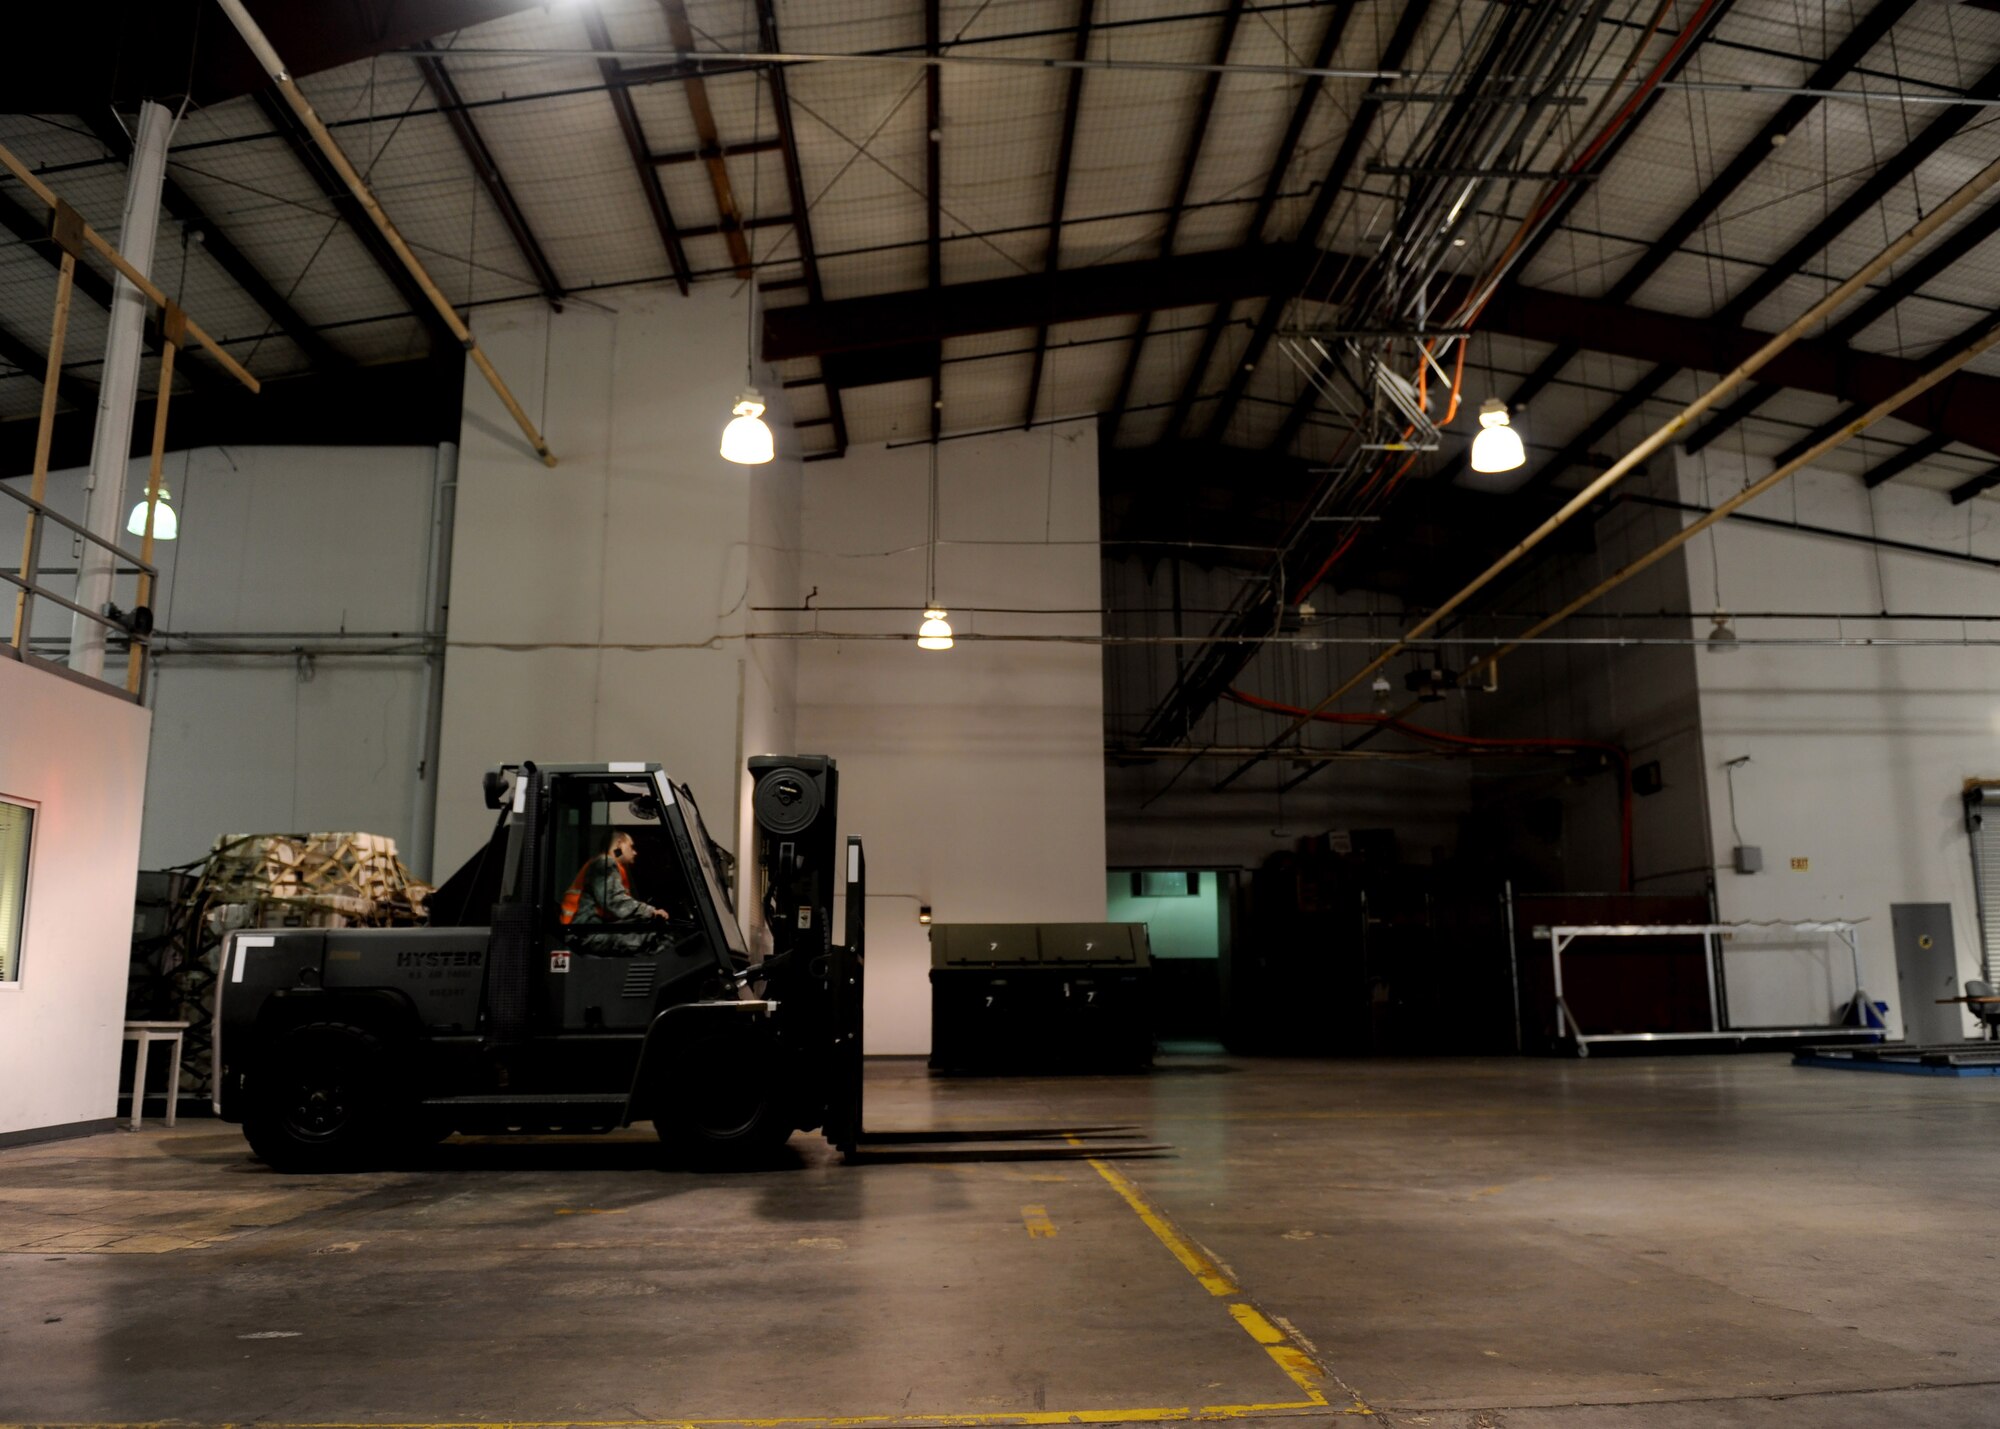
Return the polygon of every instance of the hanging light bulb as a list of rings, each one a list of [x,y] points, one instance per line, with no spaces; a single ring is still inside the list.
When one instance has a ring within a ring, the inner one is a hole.
[[[1483,473],[1499,473],[1518,469],[1525,464],[1525,449],[1520,435],[1512,429],[1506,404],[1496,397],[1489,397],[1482,404],[1478,417],[1481,427],[1473,441],[1470,454],[1471,470]]]
[[[920,627],[917,643],[919,648],[927,650],[947,650],[953,648],[954,642],[952,629],[947,619],[948,612],[940,608],[930,608],[924,611],[924,620]]]
[[[1713,629],[1707,637],[1706,646],[1710,653],[1719,654],[1733,653],[1739,648],[1738,637],[1730,623],[1731,618],[1726,611],[1718,608],[1712,616]]]
[[[745,390],[732,408],[733,416],[723,431],[719,455],[732,462],[749,465],[770,463],[774,458],[774,438],[761,416],[766,409],[760,390],[753,387]]]
[[[171,541],[177,539],[178,521],[176,510],[169,505],[170,491],[162,485],[158,492],[158,502],[153,521],[153,533],[155,541]],[[143,497],[133,508],[126,527],[128,533],[141,536],[145,534],[147,513],[149,502]]]
[[[1387,677],[1379,674],[1374,679],[1371,686],[1375,713],[1388,716],[1392,711],[1392,686]]]

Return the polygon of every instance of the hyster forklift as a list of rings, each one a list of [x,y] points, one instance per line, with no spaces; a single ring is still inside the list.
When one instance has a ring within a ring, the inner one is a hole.
[[[858,838],[836,856],[837,768],[821,755],[751,758],[756,861],[752,876],[771,946],[753,961],[728,890],[729,854],[710,840],[692,795],[655,763],[504,766],[485,775],[486,801],[499,817],[487,846],[432,896],[430,927],[239,930],[224,940],[215,1014],[216,1113],[243,1126],[254,1153],[279,1171],[325,1171],[375,1165],[452,1134],[603,1132],[648,1119],[681,1160],[725,1165],[767,1156],[795,1130],[816,1130],[850,1156],[860,1135],[864,866]],[[603,901],[645,918],[610,922],[588,889],[610,876],[626,890]],[[845,883],[846,943],[830,940],[835,884]]]

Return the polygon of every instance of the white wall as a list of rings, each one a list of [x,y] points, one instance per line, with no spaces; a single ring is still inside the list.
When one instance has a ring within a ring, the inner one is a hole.
[[[865,839],[870,887],[865,1045],[871,1053],[922,1053],[929,1048],[928,944],[916,908],[928,902],[938,921],[1102,921],[1105,909],[1102,650],[1093,643],[960,643],[949,652],[926,652],[900,638],[800,641],[797,743],[804,751],[834,755],[841,770],[841,833]],[[936,591],[958,633],[1098,635],[1100,596],[1095,428],[1080,422],[1025,432],[944,442],[938,449],[940,545]],[[843,460],[806,467],[800,586],[816,590],[821,616],[794,618],[791,629],[904,637],[913,636],[925,598],[927,447],[855,449]],[[1076,615],[980,613],[977,606],[1086,611]]]
[[[0,657],[0,797],[37,804],[20,983],[0,990],[0,1135],[100,1120],[115,1115],[149,720],[146,711],[112,696]]]
[[[439,868],[452,869],[486,839],[492,818],[478,796],[481,772],[499,763],[658,760],[692,788],[717,841],[741,849],[744,731],[778,742],[787,738],[789,660],[782,652],[753,656],[742,639],[752,603],[789,603],[786,548],[799,468],[775,377],[761,377],[781,458],[759,469],[728,464],[717,453],[720,431],[742,386],[747,295],[713,283],[686,295],[651,290],[571,303],[559,315],[536,303],[481,310],[474,330],[560,458],[554,470],[539,463],[478,373],[468,369],[460,459],[437,843]]]
[[[148,699],[156,715],[141,862],[154,868],[199,858],[219,834],[352,828],[390,835],[414,863],[415,784],[422,755],[426,669],[421,655],[356,658],[337,633],[422,632],[425,620],[437,451],[433,448],[210,447],[169,454],[163,478],[181,519],[179,540],[155,543],[161,579],[152,604],[161,631],[222,637],[209,655],[170,651],[158,658]],[[306,680],[291,654],[245,656],[235,636],[286,633],[318,653]],[[81,513],[84,470],[51,473],[49,503],[73,518]],[[71,566],[69,534],[51,526],[42,538],[44,567]],[[67,640],[71,617],[49,602],[38,607],[37,634]],[[0,500],[0,546],[18,550],[21,507]],[[146,462],[135,459],[127,478],[128,493],[144,490]],[[122,579],[113,598],[129,607],[135,588]],[[70,577],[44,575],[45,582],[66,590]]]
[[[1949,902],[1962,976],[1976,976],[1979,942],[1969,854],[1959,798],[1964,778],[2000,776],[2000,649],[1976,647],[1752,647],[1698,661],[1711,837],[1721,864],[1735,843],[1722,764],[1743,755],[1752,761],[1737,772],[1737,806],[1743,841],[1763,848],[1765,872],[1745,877],[1724,866],[1717,874],[1720,912],[1728,920],[1862,919],[1863,981],[1875,998],[1898,1003],[1889,907],[1902,902]],[[1990,568],[1726,521],[1690,544],[1688,565],[1696,610],[1719,604],[1733,611],[2000,613],[2000,580]],[[1952,506],[1937,491],[1891,484],[1870,493],[1851,475],[1808,470],[1752,504],[1748,512],[1991,557],[2000,555],[1990,502]],[[1731,976],[1764,1012],[1823,1018],[1829,987],[1782,953],[1761,987],[1732,964]],[[1683,500],[1706,503],[1739,489],[1747,474],[1740,458],[1711,448],[1679,466]],[[1994,639],[1993,625],[1865,620],[1843,622],[1844,635]],[[1836,634],[1828,621],[1740,620],[1741,636],[1804,637]],[[1844,1000],[1851,980],[1842,969],[1829,992]],[[1750,480],[1770,468],[1753,460]]]

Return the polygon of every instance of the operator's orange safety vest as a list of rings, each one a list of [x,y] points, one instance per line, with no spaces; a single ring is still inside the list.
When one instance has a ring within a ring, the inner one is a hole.
[[[591,881],[598,858],[593,858],[581,870],[564,895],[561,903],[560,918],[562,925],[572,924],[580,913],[582,899],[587,886]],[[614,864],[627,893],[631,892],[629,869],[623,862]],[[594,902],[594,910],[597,920],[610,922],[609,910]]]

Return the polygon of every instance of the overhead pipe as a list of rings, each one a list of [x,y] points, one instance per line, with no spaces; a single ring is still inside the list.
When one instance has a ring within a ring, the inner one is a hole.
[[[1377,714],[1316,711],[1259,697],[1231,687],[1224,692],[1227,699],[1250,708],[1336,724],[1369,726],[1476,753],[1529,753],[1586,752],[1604,755],[1615,761],[1619,776],[1621,890],[1629,893],[1633,885],[1633,798],[1630,754],[1624,746],[1610,741],[1553,737],[1489,738],[1455,734],[1405,722],[1408,709],[1394,714]]]
[[[412,251],[296,83],[284,63],[241,0],[216,0],[316,145],[458,341],[505,406],[545,466],[554,467],[558,462],[541,433],[490,361],[459,314]]]
[[[2000,181],[2000,159],[1987,166],[1839,285],[1577,492],[1566,503],[1486,569],[1315,705],[1313,712],[1324,711],[1411,647],[1424,635],[1667,444],[1691,423],[1864,289],[1874,279],[1951,222]],[[1874,421],[1885,409],[1878,405],[1869,415],[1843,428],[1838,441],[1829,439],[1811,450],[1816,456]],[[1253,759],[1235,769],[1215,787],[1226,788],[1257,762]],[[1913,382],[1904,393],[1921,393],[1942,376]],[[1304,725],[1300,719],[1277,737],[1282,740]]]
[[[1476,659],[1461,676],[1462,680],[1493,664],[1527,640],[1532,640],[1693,539],[1698,534],[1706,530],[1951,376],[1979,355],[2000,344],[2000,322],[1977,338],[1900,390],[1760,479],[1723,501],[1653,549],[1646,552],[1506,644]]]

